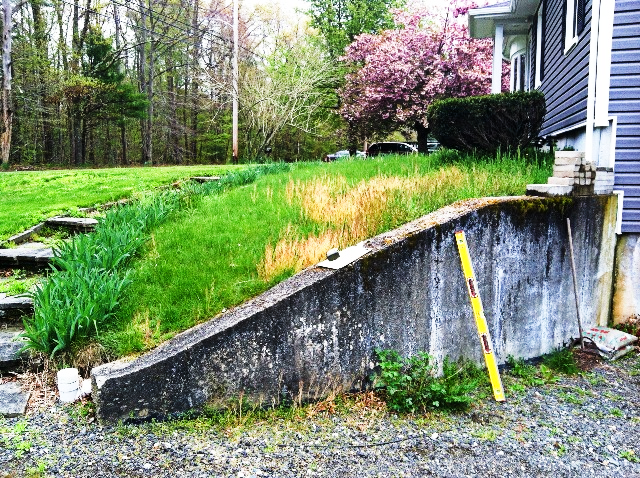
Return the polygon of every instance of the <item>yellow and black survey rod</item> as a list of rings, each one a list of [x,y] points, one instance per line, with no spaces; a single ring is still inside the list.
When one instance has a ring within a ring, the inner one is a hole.
[[[455,235],[467,287],[483,352],[484,357],[492,387],[495,401],[505,401],[505,396],[493,348],[491,339],[478,290],[476,278],[473,269],[464,231],[457,231]]]

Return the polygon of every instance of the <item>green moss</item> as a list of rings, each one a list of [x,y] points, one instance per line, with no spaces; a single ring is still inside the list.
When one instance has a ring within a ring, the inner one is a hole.
[[[537,215],[550,214],[554,212],[558,213],[564,217],[574,205],[575,201],[574,197],[565,196],[560,197],[529,197],[496,204],[491,206],[495,211],[509,212],[516,219],[524,220],[528,219],[533,215]]]

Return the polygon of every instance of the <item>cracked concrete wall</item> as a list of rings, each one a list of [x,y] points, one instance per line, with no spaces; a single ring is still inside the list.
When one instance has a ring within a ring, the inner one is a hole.
[[[242,394],[267,405],[284,397],[307,399],[323,397],[330,389],[361,389],[368,386],[375,367],[375,348],[393,348],[406,355],[425,350],[438,359],[466,357],[481,363],[483,359],[453,233],[460,229],[465,231],[498,361],[503,363],[508,355],[527,358],[540,356],[578,335],[565,218],[572,219],[583,327],[608,321],[615,240],[616,196],[548,198],[520,197],[462,201],[362,243],[371,251],[356,262],[338,271],[312,267],[244,304],[179,335],[149,353],[130,362],[116,362],[95,368],[92,373],[97,414],[101,421],[164,416]]]

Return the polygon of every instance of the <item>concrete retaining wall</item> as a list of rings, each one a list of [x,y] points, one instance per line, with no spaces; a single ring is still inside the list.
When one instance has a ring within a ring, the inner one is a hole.
[[[636,321],[640,320],[640,234],[625,233],[619,237],[616,250],[615,273],[615,282],[612,313],[614,323],[623,323],[632,320]]]
[[[616,197],[608,196],[542,198],[524,197],[463,201],[363,243],[372,251],[351,265],[336,271],[312,267],[243,305],[186,332],[132,362],[116,362],[95,368],[92,374],[98,418],[104,421],[161,416],[197,407],[205,403],[242,394],[267,404],[285,397],[318,398],[332,388],[355,389],[366,387],[374,368],[375,348],[393,348],[406,355],[425,350],[438,358],[465,356],[481,363],[482,357],[454,237],[455,230],[465,230],[497,356],[502,364],[508,355],[528,358],[542,355],[578,335],[567,239],[566,217],[572,218],[583,326],[607,322],[610,305],[615,236]]]

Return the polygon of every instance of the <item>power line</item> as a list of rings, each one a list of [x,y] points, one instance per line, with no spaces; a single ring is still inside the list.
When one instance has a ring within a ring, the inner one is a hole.
[[[176,18],[173,18],[172,21],[160,20],[164,24],[172,27],[184,33],[191,35],[190,31],[195,29],[204,36],[207,35],[211,36],[211,39],[216,38],[225,42],[229,42],[229,40],[219,35],[214,34],[206,29],[195,27]],[[138,14],[140,15],[144,14],[138,9],[134,8],[130,5],[121,3],[115,0],[111,0],[112,3],[118,5]],[[169,18],[166,14],[162,14],[154,10],[150,6],[144,9],[150,14],[157,17]],[[232,28],[234,26],[225,20],[214,18],[211,19],[215,22],[221,22]],[[238,45],[239,47],[248,52],[255,55],[256,53],[246,47]],[[177,23],[187,29],[186,31],[178,27]]]
[[[130,27],[135,30],[143,31],[150,34],[174,41],[186,41],[191,38],[190,34],[179,28],[175,27],[179,32],[188,35],[183,38],[178,38],[162,33],[156,31],[150,30],[144,27],[138,25],[130,24]],[[84,7],[78,4],[77,7],[89,13],[109,20],[114,19],[110,16],[99,12],[93,9]],[[59,0],[60,2],[71,6],[76,7],[76,5],[66,0]]]
[[[189,30],[193,30],[194,29],[200,32],[204,35],[208,34],[213,35],[212,33],[205,29],[201,29],[187,23],[183,22],[176,18],[173,18],[171,22],[168,22],[164,20],[159,20],[166,25],[178,28],[174,22],[178,23]],[[112,3],[118,5],[141,15],[143,14],[140,10],[136,9],[131,6],[127,4],[123,4],[115,0],[111,0]],[[157,17],[161,17],[165,19],[169,17],[154,10],[150,7],[146,7],[147,13]],[[214,35],[215,37],[224,41],[228,41],[228,40],[218,35]],[[228,26],[232,26],[228,22],[224,21]]]

